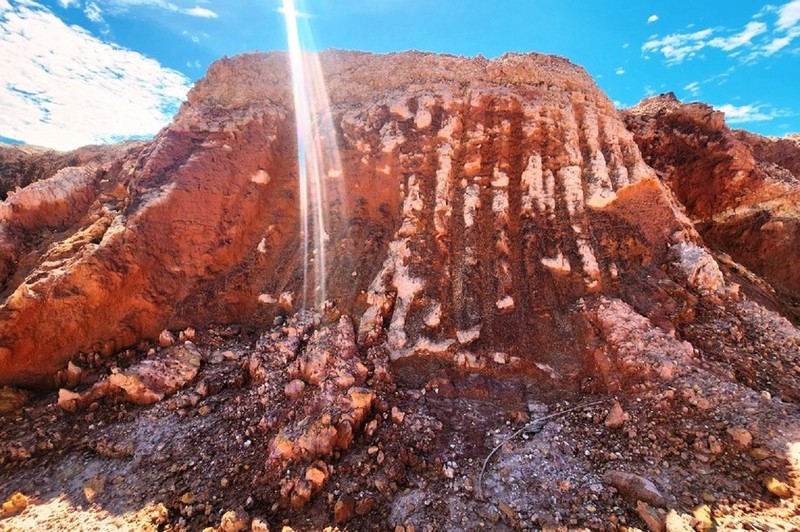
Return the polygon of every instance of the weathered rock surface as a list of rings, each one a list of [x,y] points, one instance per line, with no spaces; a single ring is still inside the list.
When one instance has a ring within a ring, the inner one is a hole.
[[[145,146],[147,142],[141,141],[129,141],[112,146],[104,145],[88,146],[80,148],[70,152],[59,152],[45,148],[30,146],[11,145],[0,143],[0,199],[4,199],[19,188],[23,188],[34,182],[53,177],[59,170],[70,167],[79,167],[93,165],[100,168],[119,158],[132,154]]]
[[[586,369],[581,347],[569,338],[580,337],[586,324],[568,309],[583,296],[602,293],[646,300],[671,278],[665,267],[674,260],[669,245],[699,246],[695,232],[648,165],[612,105],[581,68],[554,57],[509,55],[495,61],[417,54],[372,55],[331,51],[322,55],[347,193],[331,197],[330,296],[343,311],[362,315],[362,329],[388,322],[388,342],[394,359],[425,353],[482,368],[500,351],[533,371],[536,363],[580,373]],[[136,157],[131,153],[116,160],[100,178],[85,167],[65,170],[20,192],[3,206],[4,305],[0,311],[0,381],[31,385],[52,385],[52,376],[77,352],[109,353],[170,328],[219,322],[264,321],[302,301],[292,114],[285,58],[279,54],[242,56],[217,62],[192,92],[174,122]],[[717,291],[722,280],[688,272],[690,279]],[[35,243],[12,236],[22,231],[47,231],[48,237]]]
[[[786,312],[797,318],[800,301],[800,269],[796,268],[800,238],[800,144],[796,138],[770,139],[749,133],[732,131],[725,124],[723,114],[706,105],[698,103],[682,104],[671,93],[647,99],[623,113],[628,126],[633,133],[646,161],[672,189],[708,245],[714,250],[728,254],[737,262],[765,278],[778,295]]]
[[[178,346],[148,357],[126,370],[115,370],[109,376],[82,393],[75,393],[63,387],[59,392],[58,405],[63,409],[71,412],[84,407],[107,396],[118,396],[123,401],[141,405],[153,404],[176,392],[184,387],[194,379],[200,366],[200,353],[190,344]]]
[[[414,53],[379,56],[342,51],[321,54],[342,166],[341,180],[330,174],[329,297],[356,325],[355,349],[384,349],[403,379],[420,379],[445,363],[473,372],[525,374],[533,380],[585,391],[621,390],[648,380],[671,381],[700,353],[729,365],[739,381],[793,401],[797,396],[798,353],[797,330],[772,311],[789,312],[798,287],[795,236],[797,187],[795,141],[773,143],[728,131],[720,114],[700,104],[683,105],[668,97],[649,100],[621,116],[583,70],[562,59],[537,55],[508,55],[494,61]],[[293,114],[284,55],[253,54],[218,61],[195,87],[177,117],[154,141],[115,152],[114,157],[64,169],[15,193],[0,209],[0,278],[4,287],[0,319],[0,383],[47,387],[69,372],[68,362],[80,352],[108,355],[144,340],[177,341],[164,330],[223,323],[266,324],[297,309],[303,302]],[[316,390],[334,358],[303,359],[282,391],[291,400],[300,400],[309,386]],[[248,371],[254,382],[266,377],[265,361],[250,357]],[[732,261],[721,262],[704,241],[765,278],[771,285]],[[349,371],[342,382],[359,381],[361,373]]]

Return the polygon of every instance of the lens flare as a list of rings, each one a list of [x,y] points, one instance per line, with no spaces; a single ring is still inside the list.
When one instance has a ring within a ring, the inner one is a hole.
[[[327,247],[329,238],[329,188],[338,184],[330,182],[340,180],[342,172],[328,95],[318,56],[314,49],[306,14],[298,10],[294,0],[283,0],[281,11],[285,20],[295,114],[298,152],[298,169],[303,265],[303,306],[306,307],[311,300],[316,308],[327,299],[328,269]],[[313,296],[309,297],[309,287],[313,285]],[[312,261],[313,265],[313,281],[310,275]]]

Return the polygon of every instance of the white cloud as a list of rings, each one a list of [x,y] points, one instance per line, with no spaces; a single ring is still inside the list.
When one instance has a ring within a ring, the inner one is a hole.
[[[616,74],[619,75],[623,75],[625,72],[624,68],[620,67],[618,67],[615,71]]]
[[[677,64],[696,58],[699,51],[707,48],[720,50],[729,56],[739,58],[744,62],[751,62],[761,57],[770,56],[786,48],[796,39],[800,37],[800,0],[793,0],[781,6],[767,5],[754,15],[751,21],[738,31],[727,28],[709,28],[699,32],[670,34],[663,37],[656,35],[647,40],[642,47],[643,54],[649,59],[648,52],[661,53],[668,64]],[[764,21],[768,16],[774,19],[772,27]]]
[[[690,92],[692,96],[696,96],[699,94],[700,88],[700,83],[696,81],[688,84],[683,89],[689,92]]]
[[[98,5],[94,2],[86,2],[84,12],[88,19],[95,23],[99,23],[104,22],[102,11]]]
[[[652,14],[654,15],[649,16],[647,20],[648,24],[651,23],[653,23],[659,20],[659,19],[658,15]]]
[[[779,15],[778,17],[777,28],[780,30],[788,30],[796,26],[800,23],[800,0],[794,0],[780,7],[778,11]]]
[[[789,46],[794,39],[800,37],[800,27],[794,27],[785,35],[781,37],[776,37],[763,47],[763,51],[764,55],[769,56]]]
[[[108,9],[115,13],[126,12],[133,7],[143,6],[157,8],[190,16],[209,19],[218,18],[218,14],[210,9],[196,5],[192,7],[187,7],[165,0],[107,0]]]
[[[780,110],[768,105],[758,104],[753,104],[738,106],[730,104],[724,104],[726,105],[714,106],[725,114],[726,120],[729,124],[737,124],[769,121],[776,118],[788,116],[790,114],[785,111]]]
[[[0,86],[0,135],[34,144],[60,149],[71,149],[85,144],[111,142],[126,138],[150,136],[167,124],[188,90],[190,81],[180,73],[163,67],[157,62],[132,51],[99,40],[81,28],[67,25],[47,9],[31,1],[6,9],[0,0],[0,71],[4,72]]]
[[[646,42],[642,47],[643,52],[652,52],[661,53],[669,64],[680,63],[686,59],[695,57],[698,52],[707,46],[706,39],[711,36],[714,30],[710,28],[691,33],[681,33],[668,35],[662,38],[652,38]]]
[[[735,35],[727,37],[716,37],[708,42],[708,45],[726,51],[731,51],[743,46],[750,45],[755,37],[767,32],[767,25],[761,22],[749,22],[745,27],[743,31]]]
[[[62,8],[79,7],[80,4],[80,0],[58,0],[58,2],[61,6]]]
[[[196,17],[205,18],[218,18],[218,14],[206,8],[197,6],[192,8],[186,9],[179,9],[179,12],[192,16]]]

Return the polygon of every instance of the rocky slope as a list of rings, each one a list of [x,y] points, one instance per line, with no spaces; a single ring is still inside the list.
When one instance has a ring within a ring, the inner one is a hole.
[[[1,430],[2,485],[31,494],[32,506],[11,520],[12,526],[76,526],[59,510],[86,501],[117,516],[100,522],[133,528],[218,526],[235,531],[251,516],[312,531],[334,522],[360,530],[395,526],[446,529],[572,527],[611,529],[647,523],[650,528],[782,526],[798,518],[800,333],[790,320],[800,291],[796,267],[797,144],[731,132],[713,109],[660,96],[620,114],[584,71],[559,57],[510,54],[494,61],[415,53],[386,55],[328,51],[321,55],[342,169],[327,176],[330,203],[328,304],[317,313],[304,311],[294,122],[284,55],[252,54],[218,61],[192,91],[175,120],[150,143],[133,145],[86,165],[65,168],[13,194],[0,208],[0,280],[0,383],[47,389],[62,386],[58,397],[3,388],[0,409],[13,421]]]
[[[95,146],[88,146],[69,152],[59,152],[45,148],[33,146],[9,145],[0,143],[0,198],[5,198],[19,188],[23,188],[34,182],[49,178],[62,169],[69,167],[78,167],[92,165],[102,166],[114,160],[125,156],[126,152],[133,151],[144,146],[145,142],[128,141],[114,146],[99,145]]]
[[[670,276],[662,267],[671,261],[692,270],[704,254],[691,227],[639,154],[639,150],[610,103],[582,70],[562,60],[541,56],[510,56],[495,62],[418,54],[380,57],[332,52],[323,61],[339,137],[346,194],[332,198],[331,299],[343,310],[363,314],[362,333],[389,320],[389,339],[395,358],[416,352],[454,352],[474,342],[481,355],[501,351],[530,362],[582,371],[583,355],[571,338],[583,335],[584,321],[574,319],[570,306],[584,295],[602,293],[652,300]],[[52,385],[52,377],[76,352],[110,352],[156,336],[162,329],[259,319],[257,300],[277,302],[260,310],[271,320],[281,301],[301,301],[296,179],[290,102],[283,57],[276,55],[238,57],[217,63],[191,93],[176,120],[137,156],[122,157],[99,176],[85,168],[64,170],[49,180],[17,193],[3,208],[5,234],[27,233],[32,219],[49,235],[32,246],[29,238],[5,238],[5,303],[0,312],[2,381],[33,385]],[[536,358],[518,351],[523,344],[540,346]],[[712,280],[711,291],[722,289],[722,279]]]
[[[796,266],[797,249],[800,242],[800,180],[800,145],[796,138],[769,139],[741,131],[733,132],[725,125],[723,115],[703,103],[681,104],[670,94],[645,100],[624,113],[627,125],[633,132],[647,162],[672,189],[708,245],[763,277],[776,292],[785,312],[797,319],[800,290],[800,270]]]

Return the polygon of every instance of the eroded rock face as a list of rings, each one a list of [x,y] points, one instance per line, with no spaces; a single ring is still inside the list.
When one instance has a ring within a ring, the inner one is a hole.
[[[511,370],[575,385],[598,372],[586,346],[597,339],[592,318],[580,308],[602,296],[612,297],[669,333],[692,319],[694,304],[736,297],[674,197],[645,162],[633,137],[609,100],[583,70],[562,59],[537,55],[508,55],[494,61],[416,53],[381,55],[329,51],[321,55],[342,165],[341,184],[330,174],[329,295],[339,311],[353,316],[360,348],[379,344],[399,366],[417,367],[417,360],[443,360],[474,370]],[[293,113],[286,60],[282,54],[252,54],[218,61],[192,91],[174,122],[139,152],[128,152],[98,170],[70,168],[24,190],[2,206],[0,225],[5,304],[0,309],[0,383],[47,386],[75,352],[110,352],[143,339],[155,339],[163,329],[231,322],[269,323],[276,314],[294,311],[303,303]],[[721,183],[717,192],[726,210],[734,207],[741,190],[759,189],[756,164],[743,144],[730,135],[732,166],[717,170],[736,174],[736,188]],[[678,176],[665,179],[693,215],[713,219],[720,211],[710,200],[689,195]],[[710,129],[723,127],[719,116],[699,110]],[[47,232],[36,240],[25,237],[35,230]],[[301,381],[316,386],[301,366]],[[291,393],[303,393],[298,382]]]
[[[728,254],[735,260],[766,279],[782,298],[786,311],[797,317],[797,306],[800,299],[800,271],[796,266],[800,241],[800,173],[800,146],[796,138],[770,139],[741,131],[731,131],[725,124],[723,114],[704,104],[682,104],[670,94],[648,99],[623,113],[626,121],[647,162],[671,188],[710,247]]]
[[[16,190],[27,186],[32,183],[49,178],[56,174],[59,170],[70,167],[79,167],[91,165],[101,167],[115,160],[141,149],[146,143],[142,141],[130,141],[111,146],[103,145],[83,147],[69,152],[59,152],[41,147],[10,145],[0,143],[0,198],[4,199]]]

